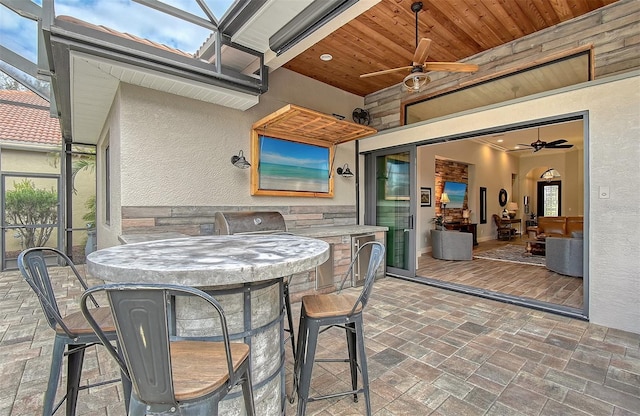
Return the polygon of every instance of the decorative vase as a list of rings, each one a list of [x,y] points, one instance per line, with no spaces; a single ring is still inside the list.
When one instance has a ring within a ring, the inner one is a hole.
[[[91,228],[87,230],[87,240],[85,246],[85,256],[97,250],[97,245],[96,230],[95,228]]]

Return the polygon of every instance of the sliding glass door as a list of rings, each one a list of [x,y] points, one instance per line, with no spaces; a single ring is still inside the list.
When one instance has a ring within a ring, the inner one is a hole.
[[[414,277],[416,268],[415,228],[416,208],[417,204],[415,172],[416,151],[414,146],[404,148],[384,151],[379,151],[366,156],[367,194],[367,223],[388,227],[387,236],[387,273],[408,277]]]

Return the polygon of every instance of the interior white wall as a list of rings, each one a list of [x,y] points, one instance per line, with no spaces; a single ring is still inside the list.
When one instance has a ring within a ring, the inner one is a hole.
[[[584,162],[584,152],[581,148],[561,153],[550,153],[539,152],[533,153],[529,156],[521,157],[519,161],[519,171],[518,175],[521,191],[521,195],[516,202],[518,203],[520,217],[524,216],[523,196],[527,195],[530,199],[530,212],[535,212],[537,200],[537,184],[540,180],[541,174],[549,168],[555,168],[561,175],[562,186],[561,191],[561,216],[584,216]]]
[[[503,211],[498,202],[498,191],[504,188],[507,192],[510,201],[513,192],[511,180],[511,175],[518,172],[518,159],[514,156],[494,149],[486,145],[467,140],[462,140],[453,142],[418,147],[417,151],[418,187],[430,187],[432,191],[432,207],[419,207],[417,218],[419,242],[416,244],[419,254],[430,251],[430,230],[434,228],[432,220],[435,216],[436,205],[435,196],[435,158],[441,158],[464,163],[469,165],[468,206],[472,211],[470,220],[477,224],[477,236],[480,241],[493,238],[493,229],[495,229],[491,215]],[[487,224],[480,224],[479,190],[481,186],[487,188]]]
[[[517,218],[523,219],[522,232],[526,230],[524,220],[529,217],[524,212],[522,195],[530,196],[530,210],[535,211],[535,207],[537,183],[542,172],[553,166],[562,174],[562,215],[583,215],[583,171],[577,170],[583,166],[578,160],[583,156],[583,150],[576,150],[565,153],[538,152],[518,158],[512,154],[506,154],[487,145],[468,140],[462,140],[448,143],[420,146],[417,150],[417,187],[428,187],[432,189],[432,207],[419,207],[417,217],[418,231],[418,255],[431,251],[430,230],[434,228],[432,220],[435,216],[435,161],[436,157],[469,164],[468,205],[472,211],[470,221],[477,224],[477,237],[480,242],[496,238],[496,227],[491,217],[492,213],[499,214],[503,211],[498,202],[498,191],[504,188],[508,194],[508,201],[518,202]],[[487,187],[487,224],[480,224],[479,187]],[[518,174],[518,182],[512,185],[511,174]]]
[[[590,82],[549,93],[542,94],[427,122],[386,131],[361,141],[360,148],[362,152],[475,131],[582,112],[587,112],[588,139],[585,147],[588,175],[584,180],[589,191],[585,197],[585,228],[588,259],[587,301],[589,318],[591,322],[625,330],[640,333],[640,308],[637,303],[640,296],[640,280],[638,274],[640,258],[637,254],[640,243],[640,222],[634,220],[639,217],[640,195],[637,190],[640,185],[640,170],[637,165],[640,158],[640,107],[640,70],[623,75]],[[609,198],[599,198],[600,187],[609,187]]]

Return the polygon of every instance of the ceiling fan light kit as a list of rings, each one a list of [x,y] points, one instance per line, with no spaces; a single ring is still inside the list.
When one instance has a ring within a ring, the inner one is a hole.
[[[406,90],[410,92],[418,92],[419,90],[430,82],[430,78],[426,74],[422,72],[415,72],[417,73],[412,73],[406,76],[403,81],[403,85]]]

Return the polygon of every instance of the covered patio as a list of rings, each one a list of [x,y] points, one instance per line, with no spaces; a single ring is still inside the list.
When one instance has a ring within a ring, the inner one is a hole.
[[[534,310],[387,277],[376,282],[371,301],[365,311],[365,328],[372,397],[373,414],[382,416],[407,415],[640,415],[640,335]],[[37,299],[17,271],[0,273],[0,310],[2,321],[0,336],[0,371],[3,376],[0,382],[0,416],[35,415],[41,411],[43,393],[47,382],[53,335],[45,321]],[[82,391],[78,399],[78,415],[125,415],[121,386],[117,383]],[[324,394],[342,389],[348,382],[348,365],[317,363],[311,389]],[[115,365],[102,348],[88,349],[82,378],[92,382],[108,380],[117,376]],[[354,404],[349,397],[310,403],[307,414],[321,416],[364,414],[363,403]],[[56,286],[65,288],[66,296],[59,304],[75,311],[80,289],[66,268],[53,268],[52,277]],[[320,343],[319,356],[334,356],[345,351],[343,332],[334,329],[326,333]],[[287,349],[287,391],[290,391],[291,354]],[[295,415],[295,407],[286,403],[286,414]],[[89,284],[102,283],[89,277]],[[293,304],[294,311],[299,311],[299,304]]]

